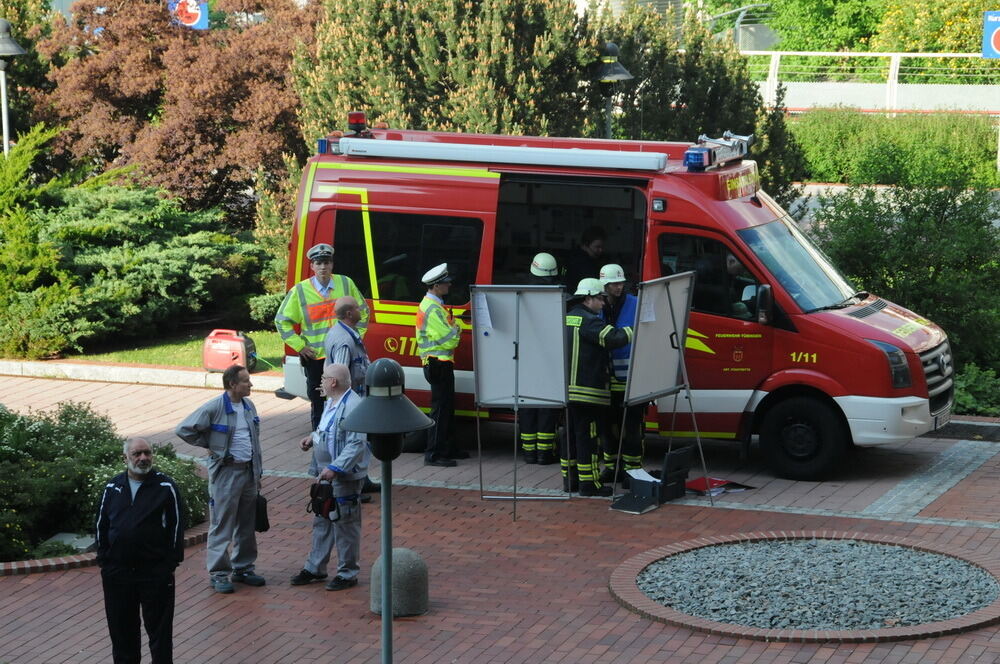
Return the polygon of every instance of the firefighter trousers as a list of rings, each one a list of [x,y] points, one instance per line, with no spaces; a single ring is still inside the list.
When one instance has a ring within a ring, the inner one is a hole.
[[[554,453],[556,431],[560,409],[541,408],[543,409],[518,409],[519,434],[523,451],[527,453],[536,452],[545,452]]]
[[[641,468],[644,450],[643,441],[643,422],[647,404],[639,404],[631,406],[624,406],[624,392],[614,391],[611,394],[611,406],[607,411],[606,424],[601,440],[604,465],[609,468],[614,466],[618,457],[619,443],[621,444],[622,466],[625,470]],[[624,416],[624,437],[620,439]]]
[[[595,488],[601,486],[598,475],[598,434],[598,423],[605,407],[597,405],[570,402],[568,412],[567,435],[561,458],[563,476],[572,478],[574,468],[582,489],[586,483],[592,483]]]

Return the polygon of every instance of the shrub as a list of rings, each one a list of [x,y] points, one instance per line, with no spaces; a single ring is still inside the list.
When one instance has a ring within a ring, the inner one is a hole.
[[[284,297],[283,293],[271,293],[250,298],[249,302],[250,316],[252,320],[266,327],[273,327],[275,316]]]
[[[98,498],[107,480],[122,471],[122,442],[109,419],[94,412],[87,404],[61,403],[54,412],[21,415],[0,406],[0,505],[4,506],[0,512],[0,561],[25,558],[38,543],[59,532],[91,532]],[[172,449],[159,448],[156,464],[176,480],[188,505],[189,525],[204,520],[206,509],[206,482],[196,472],[196,464],[178,459]]]
[[[968,363],[955,375],[955,412],[959,414],[1000,417],[1000,376],[992,369],[983,369],[973,363]]]
[[[821,198],[822,206],[809,232],[839,268],[863,289],[872,291],[935,321],[948,333],[958,364],[973,362],[985,367],[1000,368],[1000,348],[990,331],[1000,329],[1000,255],[1000,230],[992,221],[1000,217],[1000,205],[990,191],[982,188],[900,187],[878,189],[854,187],[832,198]]]
[[[898,184],[906,186],[1000,186],[995,164],[996,129],[991,118],[951,114],[899,115],[895,117],[862,113],[853,109],[838,108],[810,111],[799,118],[790,126],[805,154],[810,180],[862,184]]]

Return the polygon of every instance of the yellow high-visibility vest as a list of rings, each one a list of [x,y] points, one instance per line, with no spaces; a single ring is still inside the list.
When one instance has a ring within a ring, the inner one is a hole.
[[[323,342],[330,327],[336,323],[335,306],[337,299],[346,295],[351,295],[358,301],[361,317],[356,329],[362,337],[366,334],[369,317],[369,309],[365,299],[355,284],[349,277],[342,275],[332,275],[331,287],[326,298],[317,291],[311,278],[299,282],[288,291],[274,319],[275,325],[284,343],[299,353],[306,345],[314,349],[317,359],[326,357]],[[292,325],[299,325],[300,329],[297,333]]]
[[[423,364],[426,364],[431,357],[450,362],[454,362],[454,349],[459,345],[461,329],[454,321],[449,312],[433,297],[426,295],[422,300],[419,306],[416,318],[416,331],[417,349]]]

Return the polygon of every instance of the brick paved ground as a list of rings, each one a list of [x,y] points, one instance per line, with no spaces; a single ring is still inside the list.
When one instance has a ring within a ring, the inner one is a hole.
[[[430,613],[394,622],[395,661],[415,664],[437,662],[514,664],[520,662],[834,663],[1000,662],[1000,628],[992,627],[952,637],[884,644],[817,645],[733,640],[651,622],[616,605],[607,588],[609,573],[627,558],[654,547],[691,538],[753,531],[833,529],[902,536],[949,550],[996,551],[1000,535],[997,501],[1000,460],[977,444],[923,438],[906,445],[862,452],[842,475],[822,483],[789,482],[773,478],[759,466],[755,452],[744,463],[730,446],[706,442],[710,473],[752,485],[756,490],[718,497],[714,509],[702,498],[689,498],[638,517],[607,510],[606,500],[519,501],[517,522],[511,519],[511,503],[479,500],[477,463],[466,462],[456,469],[424,469],[417,455],[404,454],[392,469],[402,484],[393,493],[394,544],[419,551],[430,569]],[[177,663],[379,662],[380,620],[368,611],[370,566],[379,552],[379,506],[366,506],[361,586],[341,593],[328,593],[319,585],[292,588],[286,580],[300,568],[308,545],[308,520],[302,509],[309,480],[298,476],[306,462],[293,444],[305,431],[306,405],[258,394],[256,401],[264,419],[266,465],[279,473],[264,480],[272,508],[272,530],[261,536],[258,569],[270,582],[263,588],[238,587],[236,595],[220,596],[210,591],[204,569],[204,544],[192,547],[178,573],[175,659]],[[86,569],[0,578],[0,661],[11,664],[107,662],[110,657],[97,569]],[[0,402],[14,409],[45,408],[63,400],[91,401],[116,422],[121,433],[168,441],[178,419],[213,394],[207,390],[71,382],[0,377]],[[486,484],[501,488],[511,485],[509,427],[484,426]],[[519,470],[518,483],[542,494],[558,487],[552,468]],[[195,454],[198,450],[178,443],[180,450]],[[921,496],[919,483],[933,488]]]

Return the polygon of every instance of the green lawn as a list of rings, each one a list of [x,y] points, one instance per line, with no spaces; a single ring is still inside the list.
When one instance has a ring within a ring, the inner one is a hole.
[[[147,344],[130,344],[126,347],[113,350],[105,350],[65,355],[66,360],[78,359],[101,362],[133,363],[187,367],[201,367],[204,340],[210,330],[167,338]],[[258,330],[244,333],[255,343],[258,360],[256,371],[270,370],[264,360],[280,369],[284,348],[277,331]]]

